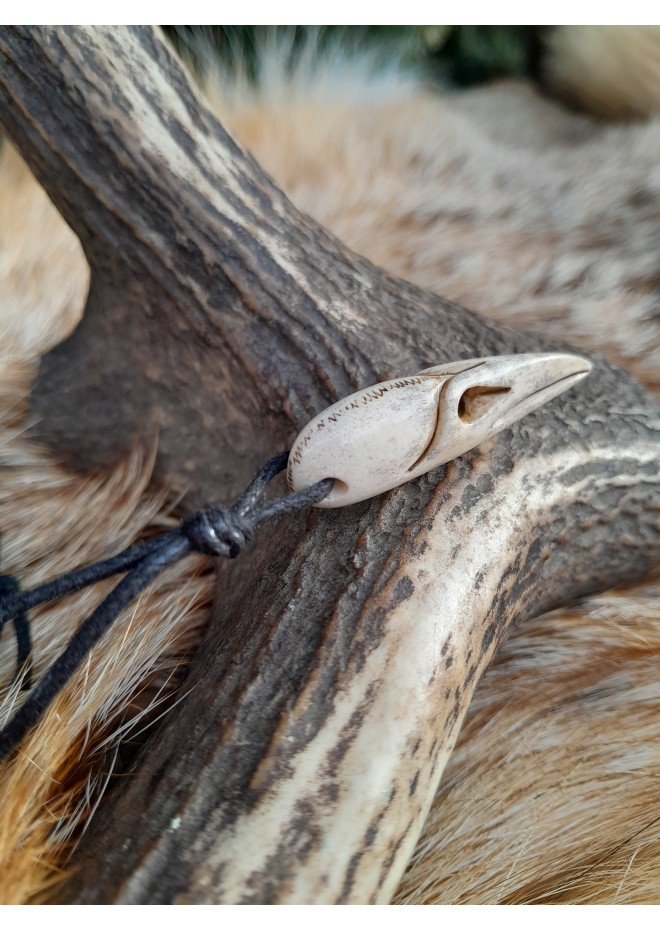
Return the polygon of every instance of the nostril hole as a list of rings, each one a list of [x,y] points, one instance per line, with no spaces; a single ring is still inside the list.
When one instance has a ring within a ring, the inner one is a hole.
[[[510,387],[475,386],[466,390],[460,397],[458,405],[458,416],[461,421],[467,423],[473,422],[488,412],[493,406],[499,396],[510,392]]]

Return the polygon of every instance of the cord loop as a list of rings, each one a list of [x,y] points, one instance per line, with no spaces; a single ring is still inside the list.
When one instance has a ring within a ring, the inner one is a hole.
[[[264,497],[269,482],[287,467],[288,453],[278,453],[261,467],[241,496],[231,506],[215,505],[184,520],[180,527],[148,540],[142,540],[110,558],[70,572],[34,589],[23,592],[14,576],[0,575],[0,632],[4,623],[13,618],[17,642],[17,674],[21,673],[23,687],[30,687],[31,641],[27,610],[118,574],[125,576],[79,628],[63,651],[16,713],[0,731],[0,762],[8,756],[38,721],[93,647],[126,607],[168,567],[194,551],[217,557],[236,558],[248,545],[254,529],[268,520],[312,506],[329,494],[334,484],[333,479],[325,479],[305,489],[266,501]]]
[[[20,587],[16,578],[11,575],[0,575],[0,634],[4,624],[18,613],[20,609]]]

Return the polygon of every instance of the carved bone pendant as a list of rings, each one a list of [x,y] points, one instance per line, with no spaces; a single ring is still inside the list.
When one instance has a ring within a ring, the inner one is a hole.
[[[505,356],[458,361],[426,369],[415,375],[383,382],[344,398],[312,419],[298,435],[290,452],[287,478],[290,490],[300,490],[328,477],[335,478],[335,487],[317,507],[341,507],[378,495],[425,473],[470,450],[582,380],[592,368],[587,359],[571,354],[548,353]]]

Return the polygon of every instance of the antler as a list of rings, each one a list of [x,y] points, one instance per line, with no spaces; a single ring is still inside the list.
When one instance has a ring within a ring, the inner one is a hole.
[[[408,860],[474,688],[510,622],[644,573],[657,558],[658,419],[645,392],[625,373],[594,356],[591,378],[477,450],[376,500],[283,522],[231,568],[220,567],[216,614],[186,682],[189,693],[149,742],[129,778],[121,781],[85,836],[66,899],[80,902],[387,901]],[[93,274],[85,318],[71,339],[44,359],[32,399],[41,437],[80,468],[111,463],[128,448],[134,434],[159,431],[158,478],[193,502],[228,499],[266,455],[289,443],[310,416],[356,389],[456,359],[561,349],[510,331],[389,276],[341,245],[291,204],[217,123],[157,33],[147,30],[5,28],[0,35],[0,115],[6,129],[83,243]]]

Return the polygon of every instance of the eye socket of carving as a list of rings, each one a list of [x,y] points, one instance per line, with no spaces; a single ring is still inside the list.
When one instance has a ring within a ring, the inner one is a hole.
[[[510,392],[511,388],[505,387],[474,386],[468,389],[460,396],[458,407],[458,416],[462,422],[469,423],[474,422],[489,411],[499,396]]]

